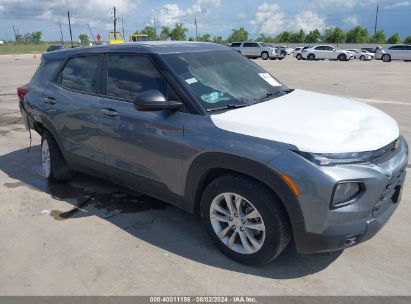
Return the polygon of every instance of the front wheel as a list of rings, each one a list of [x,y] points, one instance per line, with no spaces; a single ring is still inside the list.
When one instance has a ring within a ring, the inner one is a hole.
[[[267,52],[263,52],[261,55],[261,57],[263,60],[267,60],[269,58],[269,54]]]
[[[291,233],[288,218],[278,198],[268,189],[256,181],[245,177],[234,175],[224,175],[211,182],[204,191],[201,202],[201,209],[202,219],[210,237],[224,254],[241,263],[252,265],[268,263],[276,258],[287,246],[291,237]]]
[[[362,61],[366,61],[364,60],[366,59],[364,55],[361,55],[359,59]]]
[[[341,54],[338,56],[338,60],[341,61],[346,61],[347,60],[347,56],[345,54]]]
[[[65,182],[69,180],[72,176],[72,172],[68,167],[57,144],[55,140],[49,132],[44,131],[42,135],[41,148],[41,157],[43,173],[45,177],[51,181],[60,182]]]
[[[301,60],[302,59],[302,55],[301,54],[297,54],[296,57],[297,60]]]

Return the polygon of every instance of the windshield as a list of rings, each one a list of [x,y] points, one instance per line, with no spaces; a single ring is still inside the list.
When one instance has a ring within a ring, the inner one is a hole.
[[[280,83],[263,69],[239,53],[231,50],[225,51],[212,51],[185,53],[164,54],[162,57],[168,64],[186,84],[193,94],[206,110],[214,110],[226,107],[231,108],[243,106],[264,101],[265,97],[281,95],[276,93],[286,92],[287,88]]]

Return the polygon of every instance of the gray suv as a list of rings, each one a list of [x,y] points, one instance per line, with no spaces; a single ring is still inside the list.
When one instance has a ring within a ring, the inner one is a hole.
[[[255,59],[257,58],[261,58],[264,60],[270,59],[274,60],[278,59],[281,60],[287,55],[282,54],[280,50],[277,48],[267,44],[258,42],[234,42],[229,46],[233,49],[249,58]]]
[[[270,262],[279,255],[292,239],[298,252],[305,254],[341,250],[369,239],[386,223],[399,204],[408,158],[408,147],[394,120],[383,112],[363,103],[297,89],[291,90],[259,66],[227,47],[208,43],[144,42],[145,43],[78,48],[43,54],[40,66],[28,84],[18,88],[20,109],[28,127],[37,131],[42,137],[41,156],[44,173],[51,182],[69,181],[74,171],[78,171],[108,179],[118,184],[160,199],[201,217],[211,238],[223,253],[242,263],[257,264]]]

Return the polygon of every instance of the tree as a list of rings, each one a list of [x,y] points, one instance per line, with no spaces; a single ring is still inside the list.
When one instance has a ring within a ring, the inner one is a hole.
[[[277,35],[274,39],[276,43],[284,43],[291,42],[293,34],[290,32],[284,31]]]
[[[408,36],[404,39],[404,43],[407,44],[411,44],[411,35],[409,36]]]
[[[204,34],[204,35],[199,37],[197,40],[197,41],[206,42],[211,42],[211,35],[209,34]]]
[[[80,34],[78,37],[80,41],[80,44],[84,46],[87,45],[89,45],[90,41],[89,42],[89,38],[87,34]]]
[[[289,42],[298,43],[303,43],[305,40],[305,36],[306,36],[304,31],[301,28],[300,31],[292,34],[291,37],[291,41]]]
[[[31,39],[34,44],[39,44],[41,40],[42,34],[41,30],[36,32],[32,32],[31,35]]]
[[[213,43],[223,44],[224,42],[223,38],[221,37],[223,36],[214,36],[212,42],[213,40]]]
[[[256,41],[266,43],[273,43],[275,42],[273,37],[269,36],[265,36],[264,34],[260,34],[260,35],[256,40]]]
[[[335,28],[326,29],[324,32],[323,37],[323,41],[329,43],[341,43],[345,42],[346,36],[346,35],[339,27],[335,27]]]
[[[183,26],[183,23],[176,23],[174,28],[171,30],[170,35],[171,40],[176,40],[181,41],[186,40],[186,32],[188,32],[188,29]]]
[[[160,40],[166,40],[170,39],[171,31],[169,27],[165,26],[164,27],[163,25],[162,30],[160,34]]]
[[[386,36],[383,30],[381,30],[376,32],[374,38],[373,37],[374,43],[382,44],[385,44],[386,42]]]
[[[368,30],[366,28],[359,26],[357,26],[355,27],[346,33],[346,42],[349,43],[365,43],[369,42]]]
[[[159,38],[155,29],[153,26],[147,26],[140,32],[136,31],[135,34],[141,34],[146,35],[150,37],[150,40],[155,41],[159,39]]]
[[[390,36],[387,40],[387,43],[390,44],[399,44],[401,43],[401,39],[398,33],[393,34],[391,37]]]
[[[311,31],[306,35],[305,40],[306,43],[317,43],[321,41],[321,34],[319,30],[318,29],[314,29],[316,30]]]
[[[243,41],[247,41],[248,39],[248,33],[243,26],[238,29],[232,29],[232,33],[231,34],[228,38],[227,41],[230,42],[234,42],[239,41],[237,42]]]

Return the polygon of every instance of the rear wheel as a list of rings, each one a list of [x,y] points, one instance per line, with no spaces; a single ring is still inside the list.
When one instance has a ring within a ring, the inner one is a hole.
[[[362,61],[366,61],[364,60],[366,59],[364,55],[361,55],[359,59]]]
[[[315,55],[313,54],[309,54],[307,57],[307,59],[311,61],[315,60]]]
[[[59,182],[65,182],[69,180],[72,176],[72,172],[68,167],[56,142],[49,132],[44,131],[42,135],[41,154],[43,173],[46,178],[52,181]]]
[[[301,60],[302,59],[302,55],[301,54],[297,54],[296,57],[297,60]]]
[[[384,54],[382,57],[383,62],[390,62],[391,60],[391,56],[388,54]]]
[[[216,179],[208,185],[203,194],[201,204],[202,219],[211,238],[222,252],[231,258],[241,263],[252,265],[268,263],[277,257],[288,245],[291,235],[288,219],[279,199],[265,187],[254,180],[245,177],[234,175],[226,175]]]

